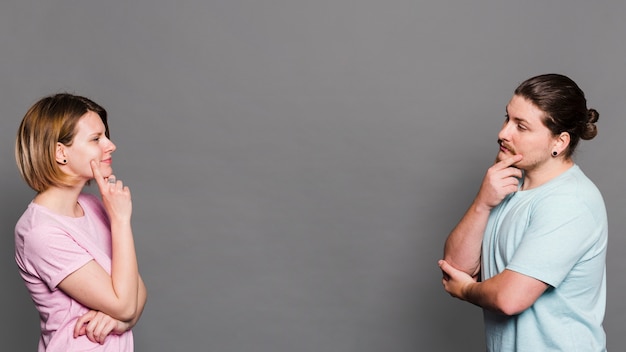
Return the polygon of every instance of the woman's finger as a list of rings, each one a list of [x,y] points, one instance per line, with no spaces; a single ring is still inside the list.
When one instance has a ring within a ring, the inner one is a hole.
[[[93,174],[95,180],[101,190],[104,188],[105,184],[104,178],[99,169],[99,167],[95,160],[91,160],[90,164]]]
[[[85,333],[85,325],[93,319],[97,312],[93,310],[89,311],[89,312],[78,318],[74,330],[74,336],[75,338]]]

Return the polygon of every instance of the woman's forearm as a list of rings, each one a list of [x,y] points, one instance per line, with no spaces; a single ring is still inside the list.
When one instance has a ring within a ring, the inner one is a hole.
[[[139,284],[140,280],[133,236],[130,221],[112,221],[111,227],[112,241],[111,277],[113,288],[119,304],[119,315],[123,320],[128,321],[132,320],[137,316],[139,295]]]

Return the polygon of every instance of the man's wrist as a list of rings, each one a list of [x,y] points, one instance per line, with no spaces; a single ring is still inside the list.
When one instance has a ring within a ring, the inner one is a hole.
[[[476,287],[479,283],[475,282],[471,282],[464,285],[461,291],[461,295],[460,299],[472,303],[471,298]]]

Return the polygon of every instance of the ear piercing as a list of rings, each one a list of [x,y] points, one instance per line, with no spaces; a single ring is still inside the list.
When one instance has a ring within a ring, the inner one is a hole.
[[[555,157],[559,154],[558,153],[557,151],[553,151],[552,154],[553,157]]]

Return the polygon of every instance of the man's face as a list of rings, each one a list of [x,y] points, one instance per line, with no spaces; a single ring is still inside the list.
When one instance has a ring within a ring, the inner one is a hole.
[[[497,159],[501,160],[512,155],[519,154],[523,155],[523,159],[514,166],[527,171],[531,171],[541,167],[552,158],[551,153],[555,143],[556,139],[542,121],[544,114],[545,113],[529,101],[520,96],[514,95],[506,107],[507,113],[505,121],[501,130],[498,135],[500,148]]]

